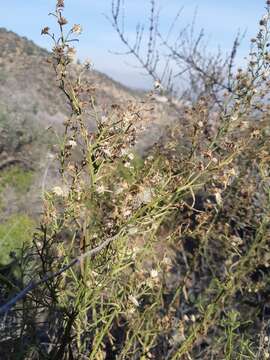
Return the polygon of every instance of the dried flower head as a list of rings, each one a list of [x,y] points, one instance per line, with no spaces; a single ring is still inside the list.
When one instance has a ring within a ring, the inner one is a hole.
[[[49,34],[49,32],[50,28],[47,26],[43,28],[41,32],[41,35],[45,35]]]
[[[57,0],[56,8],[64,8],[64,0]]]
[[[150,274],[151,278],[158,278],[158,274],[159,275],[157,270],[153,269],[150,271]]]
[[[71,139],[71,140],[68,141],[68,146],[72,148],[75,148],[77,146],[77,142]]]
[[[131,161],[134,160],[134,155],[135,154],[132,153],[128,154],[129,161],[130,159]]]
[[[83,64],[83,65],[87,70],[91,70],[92,66],[93,68],[93,64],[92,61],[90,59],[86,59]],[[103,116],[102,116],[102,120],[104,123],[104,119],[107,117]]]
[[[154,83],[154,89],[157,90],[162,90],[162,86],[160,81],[158,80],[157,79]]]
[[[262,26],[266,26],[267,22],[268,21],[264,18],[262,18],[259,23],[261,27]]]
[[[55,195],[59,197],[64,197],[68,196],[68,190],[65,188],[59,186],[55,186],[54,188],[53,186],[52,193]]]
[[[76,49],[72,47],[68,47],[67,52],[67,54],[66,52],[68,58],[71,60],[73,60],[75,58],[76,54]]]
[[[75,33],[79,35],[82,33],[82,29],[81,25],[77,24],[74,24],[71,30],[73,34],[74,33]]]
[[[103,194],[106,190],[104,186],[105,185],[101,185],[96,188],[96,192],[99,194]]]
[[[58,20],[59,25],[63,26],[67,24],[68,22],[66,18],[61,15]]]

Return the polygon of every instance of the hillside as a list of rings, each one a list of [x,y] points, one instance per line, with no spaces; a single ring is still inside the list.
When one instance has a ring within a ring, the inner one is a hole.
[[[2,246],[12,249],[16,243],[21,243],[22,239],[20,226],[24,227],[23,223],[32,224],[32,219],[37,219],[41,211],[42,205],[42,192],[55,184],[59,175],[56,165],[55,159],[57,148],[57,139],[56,132],[61,132],[61,125],[68,114],[69,109],[66,105],[66,101],[58,87],[53,69],[48,62],[49,52],[39,47],[31,41],[3,28],[0,28],[0,178],[0,235],[5,234],[11,223],[14,230],[2,239]],[[141,103],[145,106],[145,101],[143,94],[128,88],[113,80],[106,75],[94,70],[88,70],[87,75],[88,82],[92,83],[95,90],[96,109],[102,116],[106,103],[107,107],[114,104],[123,105],[129,100]],[[145,152],[163,134],[169,119],[167,105],[150,98],[150,106],[146,106],[150,111],[145,112],[143,118],[145,131],[141,136],[137,149],[141,152]],[[94,122],[90,111],[88,120]],[[74,70],[80,65],[74,64]]]
[[[48,150],[48,144],[53,145],[52,132],[45,129],[52,127],[55,131],[59,127],[68,112],[65,102],[57,86],[53,72],[47,61],[49,53],[45,50],[37,46],[31,41],[1,27],[0,32],[0,46],[1,50],[0,57],[0,167],[3,182],[3,172],[15,164],[25,170],[36,170],[39,166],[39,173],[46,165]],[[107,76],[96,71],[89,71],[89,81],[95,85],[98,108],[102,110],[103,104],[120,103],[139,95],[135,92],[114,81]],[[13,193],[13,189],[9,189],[10,198],[5,197],[6,204],[1,209],[8,214],[14,210],[13,203],[19,201]],[[6,188],[10,185],[6,183],[1,185]]]
[[[31,41],[12,32],[2,28],[0,31],[0,44],[1,48],[0,61],[0,86],[1,106],[7,109],[18,117],[34,117],[36,122],[45,127],[55,122],[60,122],[66,110],[63,106],[64,102],[57,87],[53,72],[47,62],[49,54],[47,51],[37,46]],[[105,75],[95,71],[89,71],[89,78],[97,88],[96,96],[99,104],[106,103],[120,102],[129,97],[135,96],[135,92],[114,81]]]

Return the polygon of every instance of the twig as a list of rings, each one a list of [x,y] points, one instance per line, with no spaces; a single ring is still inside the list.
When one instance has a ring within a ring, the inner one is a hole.
[[[18,163],[24,165],[26,168],[31,169],[32,169],[32,166],[25,161],[24,160],[13,157],[10,157],[0,162],[0,170],[4,169],[5,168]]]
[[[0,307],[0,314],[2,314],[8,312],[17,302],[21,300],[32,290],[33,290],[42,284],[55,278],[59,276],[66,271],[75,265],[80,263],[86,258],[92,257],[99,253],[102,250],[107,246],[120,235],[118,234],[119,235],[109,238],[95,248],[90,250],[87,252],[72,260],[72,261],[57,272],[49,275],[44,276],[43,278],[36,282],[35,281],[31,281],[25,288],[9,301],[7,303]]]

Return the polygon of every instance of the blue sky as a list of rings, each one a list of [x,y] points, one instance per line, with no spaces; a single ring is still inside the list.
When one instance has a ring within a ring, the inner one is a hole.
[[[250,37],[256,34],[258,21],[264,12],[265,0],[260,0],[157,0],[161,11],[161,24],[163,29],[167,29],[176,12],[182,7],[184,8],[179,22],[184,25],[190,22],[197,8],[197,29],[203,27],[209,38],[209,50],[215,50],[219,45],[224,53],[229,52],[237,31],[246,31],[246,36],[241,46],[237,61],[241,64],[243,58],[248,51]],[[109,53],[112,51],[119,51],[123,50],[121,43],[105,16],[110,14],[111,0],[66,0],[65,16],[69,19],[70,24],[80,23],[84,30],[77,48],[80,59],[91,58],[95,68],[130,86],[137,87],[143,87],[151,84],[140,72],[127,64],[131,59]],[[53,27],[53,17],[48,17],[48,13],[54,9],[55,0],[0,0],[0,27],[5,27],[27,37],[43,47],[50,48],[50,44],[47,38],[40,36],[40,29],[46,25]],[[126,14],[126,29],[131,38],[137,21],[143,22],[148,16],[149,0],[125,0]]]

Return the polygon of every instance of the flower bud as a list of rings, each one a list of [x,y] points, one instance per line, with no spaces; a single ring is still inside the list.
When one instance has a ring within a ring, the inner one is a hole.
[[[56,8],[64,8],[64,0],[57,0]]]
[[[73,32],[71,33],[75,33],[79,35],[82,33],[82,29],[81,25],[77,24],[74,24],[71,31]]]
[[[41,35],[45,35],[49,34],[49,32],[50,28],[47,26],[43,28],[41,32]]]
[[[69,22],[66,20],[67,19],[62,16],[60,16],[59,20],[58,18],[58,23],[62,26],[67,24]]]

